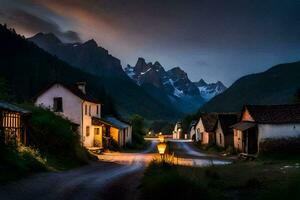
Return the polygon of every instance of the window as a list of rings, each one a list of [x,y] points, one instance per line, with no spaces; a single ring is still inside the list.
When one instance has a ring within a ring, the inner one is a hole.
[[[220,132],[219,136],[220,144],[222,144],[222,136]]]
[[[91,116],[91,105],[89,105],[89,116]]]
[[[96,105],[96,113],[98,117],[99,114],[99,105]]]
[[[88,126],[86,126],[86,136],[88,137],[90,134],[90,127]]]
[[[55,97],[53,100],[53,108],[54,112],[63,112],[63,106],[62,97]]]
[[[87,115],[87,104],[85,104],[85,115]]]
[[[99,128],[94,128],[94,133],[95,135],[99,135]]]

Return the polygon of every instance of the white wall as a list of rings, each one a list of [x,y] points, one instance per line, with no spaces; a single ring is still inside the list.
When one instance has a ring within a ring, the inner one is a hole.
[[[216,144],[221,147],[225,147],[225,139],[221,125],[219,120],[218,122],[217,127],[217,128],[215,132],[216,140]]]
[[[48,90],[37,98],[35,105],[40,106],[47,108],[48,108],[53,111],[53,99],[56,97],[62,97],[63,101],[63,113],[60,113],[64,116],[69,119],[73,122],[79,124],[81,124],[81,118],[82,114],[81,105],[82,100],[67,89],[59,84],[55,84]]]
[[[59,84],[55,84],[49,89],[38,97],[35,103],[37,106],[41,106],[49,109],[53,111],[53,99],[56,97],[62,97],[63,107],[63,112],[59,114],[80,125],[79,130],[80,135],[83,143],[85,147],[90,147],[94,146],[94,126],[92,126],[92,119],[91,121],[92,116],[101,118],[101,105],[90,102],[84,101],[75,95],[63,86]],[[88,137],[86,134],[86,128],[88,125],[90,128],[90,133]],[[97,116],[97,104],[99,107],[99,111]],[[87,108],[87,112],[85,112],[85,108]],[[91,112],[88,110],[91,109]]]
[[[195,129],[196,135],[196,141],[202,140],[201,139],[201,135],[200,134],[204,132],[205,132],[204,127],[202,121],[201,117],[196,125]]]
[[[276,138],[289,137],[293,137],[300,136],[300,124],[260,124],[258,125],[259,137],[259,141],[264,139],[267,138]]]

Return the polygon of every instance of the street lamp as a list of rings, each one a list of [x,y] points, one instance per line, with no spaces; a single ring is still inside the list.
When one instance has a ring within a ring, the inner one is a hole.
[[[162,143],[166,140],[165,139],[163,135],[159,135],[159,142]]]
[[[157,146],[158,151],[161,156],[162,160],[163,160],[167,145],[166,143],[159,143]]]

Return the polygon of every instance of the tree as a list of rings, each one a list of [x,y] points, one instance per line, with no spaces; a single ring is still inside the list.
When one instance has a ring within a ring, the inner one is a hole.
[[[6,80],[4,78],[0,77],[0,100],[8,100],[9,98],[9,94]]]
[[[145,125],[144,118],[141,116],[136,114],[132,116],[130,122],[131,120],[132,126],[132,146],[135,148],[142,148],[145,144],[144,135],[146,134],[145,129]]]
[[[295,94],[293,99],[294,103],[300,103],[300,88],[298,89],[297,90]]]

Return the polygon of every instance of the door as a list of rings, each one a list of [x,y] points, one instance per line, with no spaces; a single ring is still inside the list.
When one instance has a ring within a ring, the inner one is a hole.
[[[256,154],[258,151],[258,131],[257,127],[254,127],[248,130],[248,154]]]
[[[99,127],[95,127],[94,130],[94,146],[97,147],[102,147],[102,129],[99,125]]]

